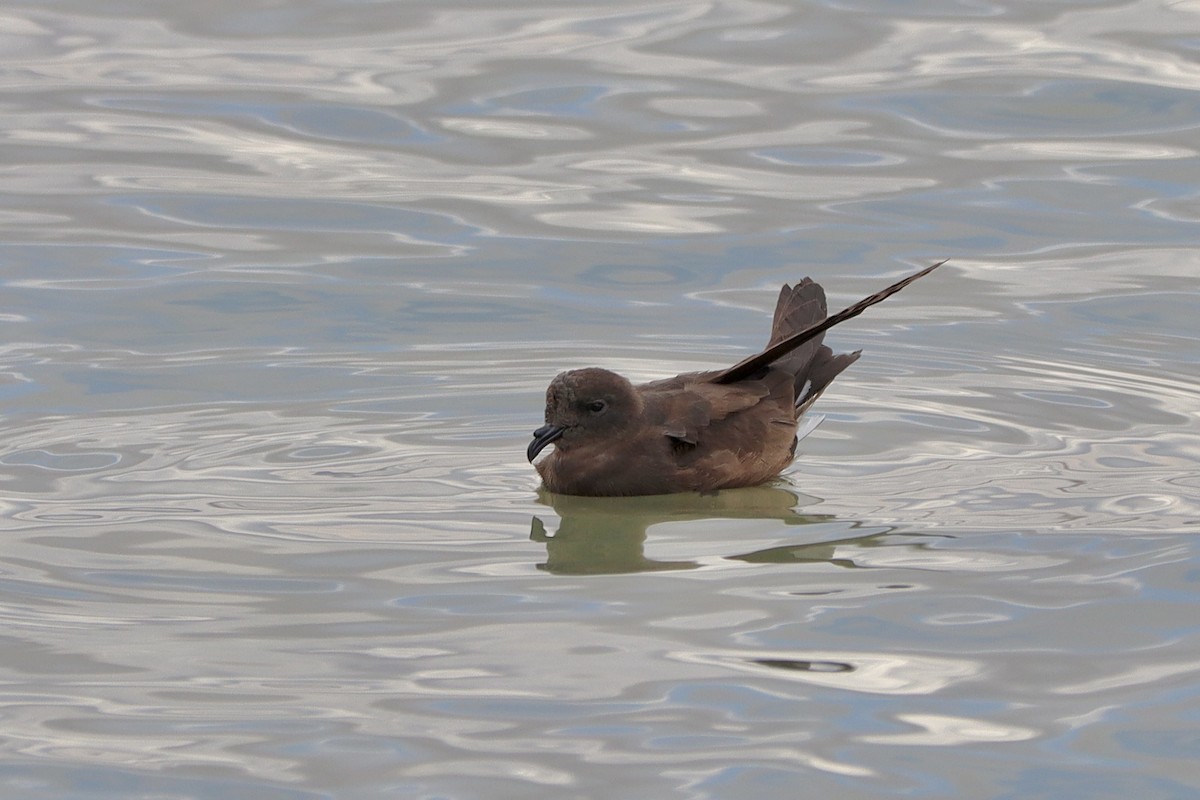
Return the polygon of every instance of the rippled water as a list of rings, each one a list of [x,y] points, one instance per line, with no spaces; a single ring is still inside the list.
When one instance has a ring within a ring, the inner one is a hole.
[[[0,790],[5,798],[652,797],[1192,798],[1200,792],[1200,549],[1192,538],[1200,521],[1200,254],[1200,10],[1195,3],[1077,2],[526,4],[293,2],[88,4],[9,2],[0,14],[4,118],[0,133],[0,415],[0,623]],[[600,363],[641,379],[732,363],[763,343],[777,285],[810,273],[841,307],[917,266],[949,256],[947,267],[830,335],[830,344],[865,354],[818,403],[825,417],[787,478],[772,486],[699,497],[590,500],[541,494],[523,453],[548,381],[559,369]]]

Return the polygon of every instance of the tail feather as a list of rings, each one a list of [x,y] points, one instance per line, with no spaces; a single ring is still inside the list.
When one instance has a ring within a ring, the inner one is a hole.
[[[796,387],[795,405],[797,419],[803,414],[837,376],[860,357],[862,351],[855,351],[848,353],[834,354],[829,347],[823,345],[804,373],[798,374],[795,379]]]

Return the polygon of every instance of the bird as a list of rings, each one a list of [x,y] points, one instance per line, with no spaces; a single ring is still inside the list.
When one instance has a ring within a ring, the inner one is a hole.
[[[770,338],[765,349],[723,370],[694,372],[636,385],[610,369],[591,367],[560,372],[546,390],[545,424],[534,431],[526,453],[530,463],[549,445],[555,449],[534,465],[546,490],[554,494],[602,497],[657,495],[691,492],[705,493],[766,483],[777,477],[795,458],[800,419],[835,378],[859,358],[861,351],[836,354],[822,342],[826,330],[857,315],[943,265],[943,259],[828,317],[824,288],[807,276],[794,286],[782,285],[775,308]]]

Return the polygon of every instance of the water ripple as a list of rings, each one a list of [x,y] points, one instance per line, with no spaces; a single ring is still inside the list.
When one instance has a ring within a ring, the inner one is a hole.
[[[3,11],[4,179],[0,369],[0,528],[5,796],[75,797],[612,796],[673,797],[907,796],[1187,797],[1194,793],[1197,565],[1197,439],[1196,228],[1197,54],[1194,7],[1113,0],[1018,4],[992,1],[553,5],[409,3],[107,4],[12,2]],[[596,363],[645,379],[731,363],[762,343],[778,284],[811,274],[844,306],[919,262],[952,255],[939,277],[830,334],[830,345],[865,354],[820,400],[825,419],[783,482],[753,491],[606,505],[539,496],[523,451],[553,373]]]

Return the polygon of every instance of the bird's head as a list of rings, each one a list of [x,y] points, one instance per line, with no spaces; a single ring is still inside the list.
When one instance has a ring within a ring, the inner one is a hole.
[[[611,371],[599,368],[585,368],[561,373],[553,379],[546,392],[545,425],[534,432],[526,454],[530,461],[549,444],[556,443],[559,448],[568,448],[576,444],[593,440],[601,440],[614,435],[638,419],[643,409],[642,400],[634,386],[625,378]]]

